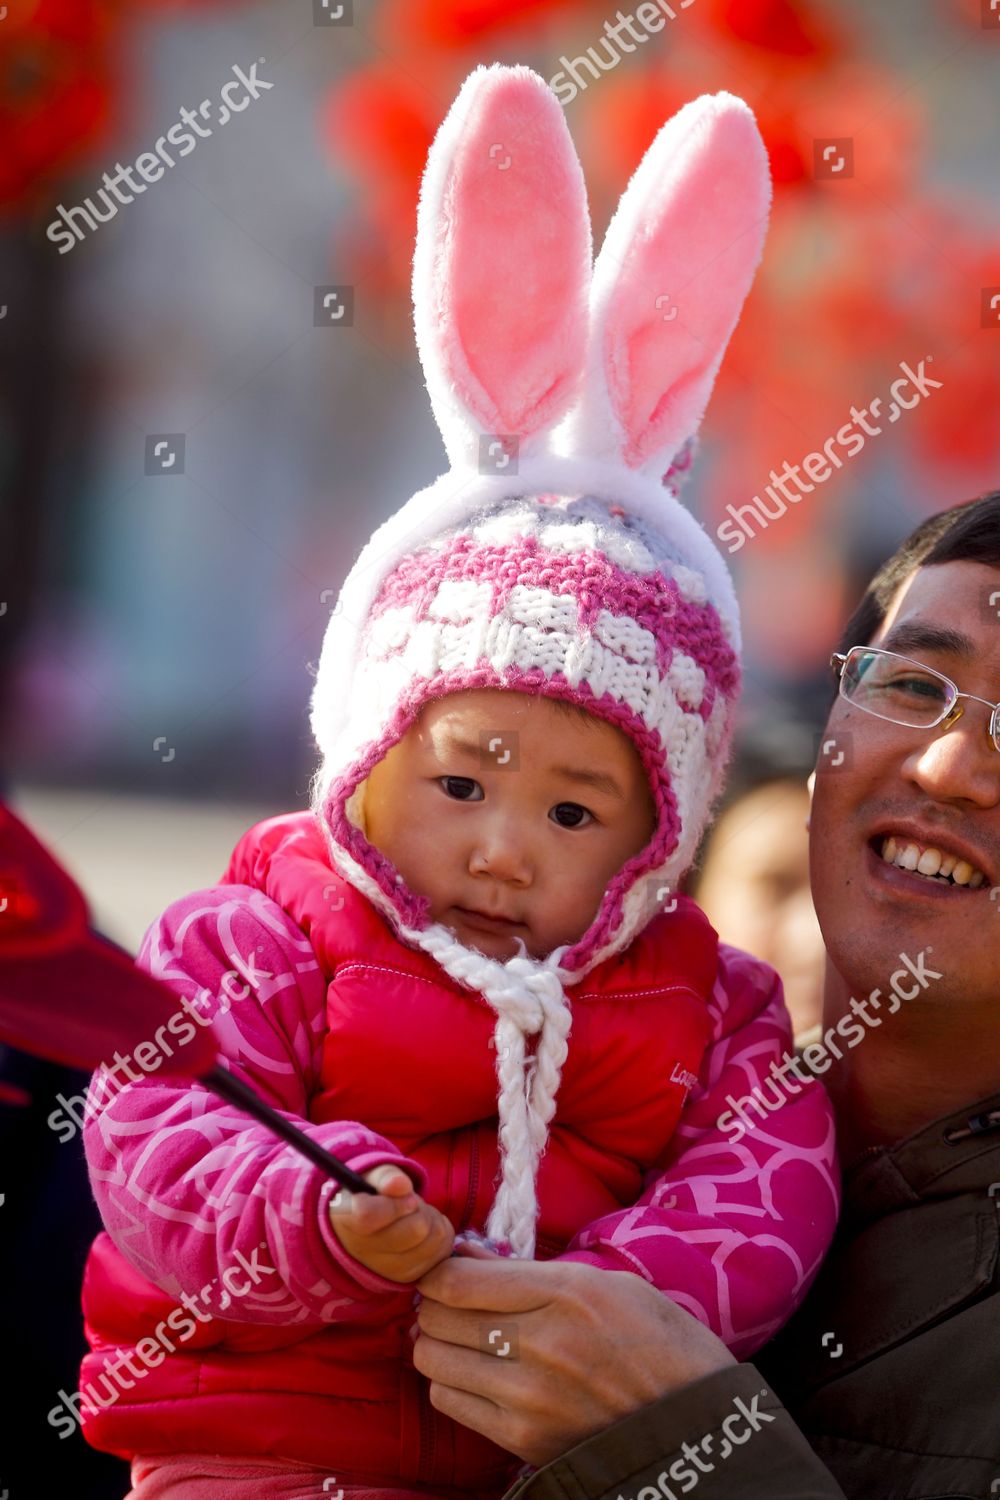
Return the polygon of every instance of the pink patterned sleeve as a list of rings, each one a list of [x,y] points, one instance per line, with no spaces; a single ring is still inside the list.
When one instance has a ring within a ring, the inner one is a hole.
[[[825,1089],[802,1068],[801,1077],[786,1067],[783,1083],[770,1072],[793,1056],[791,1026],[779,978],[768,966],[735,949],[720,944],[719,974],[710,1001],[712,1034],[699,1077],[663,1161],[647,1174],[644,1192],[633,1207],[606,1216],[577,1232],[562,1258],[638,1273],[715,1331],[739,1359],[749,1359],[787,1321],[810,1287],[831,1241],[840,1205],[833,1113]]]
[[[368,1271],[342,1248],[330,1225],[327,1206],[338,1186],[316,1167],[236,1108],[195,1083],[155,1073],[198,1024],[213,1024],[223,1064],[313,1138],[361,1173],[385,1161],[404,1167],[421,1190],[427,1178],[422,1167],[358,1121],[308,1122],[307,1101],[316,1089],[325,1021],[326,984],[307,937],[271,899],[252,887],[222,885],[177,900],[148,931],[136,962],[177,991],[179,1009],[153,1037],[92,1080],[83,1135],[91,1183],[107,1231],[120,1251],[141,1274],[179,1300],[185,1294],[227,1320],[269,1324],[386,1321],[412,1306],[412,1290]]]

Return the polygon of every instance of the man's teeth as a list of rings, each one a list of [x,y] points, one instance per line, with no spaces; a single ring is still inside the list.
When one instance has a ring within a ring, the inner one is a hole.
[[[978,888],[985,883],[985,875],[966,861],[933,848],[920,849],[918,845],[889,836],[883,840],[881,855],[883,860],[902,869],[971,888]]]

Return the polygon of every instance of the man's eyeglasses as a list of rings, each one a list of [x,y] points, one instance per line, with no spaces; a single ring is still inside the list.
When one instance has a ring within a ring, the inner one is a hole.
[[[839,693],[846,701],[870,714],[897,724],[926,729],[954,723],[964,711],[960,700],[967,699],[983,704],[991,710],[988,732],[994,748],[1000,751],[1000,704],[960,691],[949,678],[917,661],[893,652],[866,646],[855,646],[846,653],[834,653],[830,660],[831,669],[839,679]]]

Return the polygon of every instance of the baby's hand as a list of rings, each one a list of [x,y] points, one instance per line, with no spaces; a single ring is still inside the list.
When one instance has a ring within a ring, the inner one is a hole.
[[[365,1179],[379,1190],[378,1196],[341,1190],[329,1205],[331,1223],[340,1242],[350,1255],[377,1274],[403,1284],[414,1282],[450,1255],[454,1240],[454,1228],[443,1214],[418,1196],[408,1175],[396,1166],[384,1164],[364,1174]]]

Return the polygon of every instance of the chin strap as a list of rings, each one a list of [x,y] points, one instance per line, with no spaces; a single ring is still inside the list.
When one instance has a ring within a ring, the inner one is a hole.
[[[545,962],[522,955],[501,963],[464,946],[443,926],[439,924],[412,936],[452,978],[481,993],[498,1015],[493,1039],[497,1054],[500,1184],[485,1228],[491,1239],[508,1243],[514,1256],[531,1260],[534,1255],[538,1209],[536,1183],[539,1162],[548,1142],[548,1125],[554,1115],[561,1071],[567,1055],[572,1012],[557,966],[565,948],[556,949]],[[534,1055],[527,1052],[526,1037],[536,1035],[539,1039]]]

